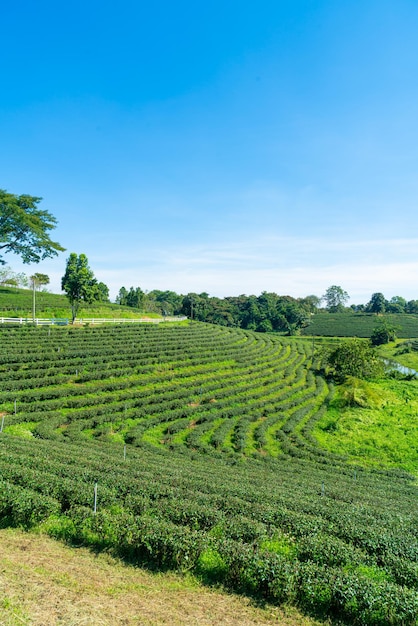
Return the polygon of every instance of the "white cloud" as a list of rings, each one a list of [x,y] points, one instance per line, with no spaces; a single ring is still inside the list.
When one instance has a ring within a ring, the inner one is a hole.
[[[126,248],[123,254],[110,250],[107,256],[90,254],[89,261],[97,279],[108,285],[113,299],[121,287],[139,286],[145,290],[168,289],[181,293],[207,291],[210,295],[222,297],[241,294],[258,294],[265,290],[300,297],[310,294],[321,296],[331,284],[341,285],[351,296],[351,303],[367,302],[373,292],[381,291],[388,298],[399,294],[408,300],[418,298],[416,278],[418,274],[418,261],[416,254],[418,238],[365,240],[351,239],[336,241],[326,238],[310,238],[280,237],[268,234],[211,245],[197,244],[156,247],[151,244],[141,246],[136,250]],[[23,271],[29,275],[35,271],[41,271],[51,276],[50,290],[59,293],[61,278],[65,270],[65,259],[62,254],[59,259],[45,261],[38,266],[26,266],[20,263],[11,264],[15,271]]]

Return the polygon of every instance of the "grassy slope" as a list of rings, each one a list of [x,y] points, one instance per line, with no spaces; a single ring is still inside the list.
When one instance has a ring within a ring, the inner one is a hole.
[[[313,434],[321,446],[335,453],[345,455],[349,461],[365,466],[385,468],[401,468],[418,476],[418,450],[416,444],[418,440],[418,426],[416,418],[418,411],[418,380],[397,380],[387,379],[369,384],[370,391],[377,393],[377,403],[367,407],[355,406],[342,406],[341,397],[343,393],[339,389],[327,412],[314,429]],[[400,340],[379,347],[379,352],[384,358],[394,360],[407,367],[418,370],[418,351],[413,351],[404,353],[402,347],[406,344],[405,340]]]
[[[337,395],[324,416],[316,425],[313,434],[321,446],[335,453],[345,455],[349,461],[365,466],[385,468],[401,468],[418,476],[418,450],[416,444],[418,440],[418,424],[416,418],[418,411],[418,381],[386,380],[368,384],[369,389],[379,397],[379,405],[366,407],[356,406],[341,406],[341,391],[337,389]]]
[[[32,318],[33,313],[32,309],[33,295],[31,290],[19,289],[0,287],[0,317],[15,317]],[[41,291],[36,293],[36,316],[40,318],[67,318],[71,317],[71,310],[66,296]],[[119,305],[111,303],[96,303],[91,305],[82,305],[80,309],[78,317],[117,318],[123,317],[128,318],[143,317],[145,312],[128,307],[122,307]],[[145,313],[150,317],[161,317],[152,313]]]
[[[418,350],[405,351],[405,347],[408,345],[408,341],[396,341],[379,347],[380,354],[385,358],[394,360],[407,367],[414,369],[418,371]]]
[[[8,529],[0,531],[0,625],[5,626],[24,624],[34,626],[77,625],[112,626],[116,624],[152,626],[166,625],[175,626],[222,624],[228,626],[249,626],[274,624],[284,626],[311,626],[320,625],[317,621],[303,616],[295,610],[268,606],[262,608],[252,605],[248,599],[205,588],[192,578],[173,573],[157,574],[138,568],[129,567],[105,554],[95,555],[84,548],[70,548],[41,535],[30,534]]]

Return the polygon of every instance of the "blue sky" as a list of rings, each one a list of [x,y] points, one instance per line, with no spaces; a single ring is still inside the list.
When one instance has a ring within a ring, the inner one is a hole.
[[[108,284],[113,299],[121,286],[173,290],[181,293],[206,291],[213,296],[258,294],[265,290],[300,297],[310,294],[321,296],[331,284],[341,285],[351,296],[350,303],[367,302],[373,292],[418,299],[418,173],[418,3],[414,1],[215,0],[203,3],[186,0],[151,2],[139,0],[75,0],[69,3],[46,0],[3,3],[1,11],[2,34],[0,116],[0,187],[16,194],[26,193],[44,198],[40,206],[55,215],[59,225],[50,235],[68,250],[54,259],[27,267],[11,254],[4,258],[15,271],[48,273],[52,290],[58,292],[69,252],[85,253],[97,278]]]

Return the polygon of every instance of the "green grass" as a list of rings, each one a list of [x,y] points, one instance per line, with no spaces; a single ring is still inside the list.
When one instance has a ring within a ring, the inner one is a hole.
[[[418,350],[410,348],[410,342],[404,340],[390,343],[379,347],[379,353],[385,358],[394,360],[405,366],[418,371]]]
[[[0,317],[11,317],[32,319],[33,313],[33,295],[32,290],[0,287]],[[80,308],[77,318],[128,318],[132,319],[146,315],[151,318],[157,318],[162,317],[156,313],[143,311],[108,302],[110,303],[105,303],[83,304]],[[36,317],[41,318],[71,318],[71,309],[68,300],[65,295],[55,294],[41,291],[36,293]]]
[[[341,406],[342,390],[338,389],[337,394],[323,418],[319,420],[314,429],[313,434],[320,446],[334,453],[346,456],[348,461],[365,466],[384,468],[401,468],[418,476],[418,419],[418,381],[393,380],[389,379],[370,384],[372,388],[382,399],[381,407]]]

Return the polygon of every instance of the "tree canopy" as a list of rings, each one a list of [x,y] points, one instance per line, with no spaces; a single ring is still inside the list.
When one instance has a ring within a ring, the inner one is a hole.
[[[386,302],[384,295],[380,291],[372,294],[370,302],[366,306],[365,311],[378,314],[385,312]]]
[[[340,286],[332,285],[326,291],[323,298],[326,304],[326,308],[332,313],[338,312],[343,310],[344,306],[349,299],[350,298],[347,292]]]
[[[45,285],[49,284],[50,280],[49,276],[45,274],[39,273],[38,272],[33,275],[30,278],[32,285],[34,288],[38,288]]]
[[[397,340],[397,331],[400,329],[394,325],[389,323],[385,320],[383,320],[380,325],[374,328],[370,338],[372,345],[376,346],[388,343]]]
[[[74,322],[80,306],[82,302],[91,303],[97,300],[102,300],[104,293],[107,288],[103,283],[98,283],[93,273],[88,264],[88,260],[86,254],[81,254],[71,253],[67,261],[65,274],[61,280],[62,289],[66,294],[71,306],[72,314],[72,322]]]
[[[384,374],[384,365],[378,354],[368,341],[355,338],[348,341],[343,342],[336,347],[326,351],[323,357],[324,365],[328,367],[337,382],[343,382],[349,377],[354,377],[362,379],[376,378]]]
[[[48,232],[56,227],[57,220],[48,212],[37,207],[42,198],[26,195],[15,195],[0,189],[0,265],[5,263],[1,252],[18,254],[22,259],[23,263],[37,263],[44,258],[55,256],[61,251],[65,250],[60,244],[50,239]]]

